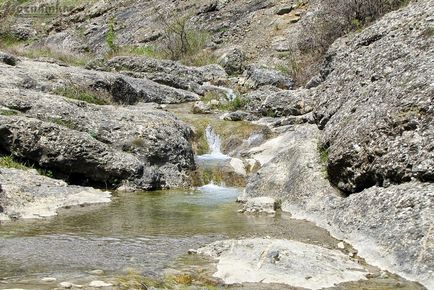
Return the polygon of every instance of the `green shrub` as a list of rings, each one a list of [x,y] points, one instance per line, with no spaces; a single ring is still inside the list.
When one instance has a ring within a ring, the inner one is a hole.
[[[230,111],[236,111],[245,108],[245,107],[248,103],[248,99],[238,96],[232,100],[225,104],[221,104],[220,108],[221,110]]]
[[[108,30],[106,34],[106,43],[109,48],[111,52],[113,52],[117,51],[116,38],[115,26],[115,22],[113,17],[111,17],[108,24]]]

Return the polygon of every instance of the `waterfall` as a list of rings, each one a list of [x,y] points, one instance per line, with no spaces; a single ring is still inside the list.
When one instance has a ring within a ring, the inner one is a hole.
[[[212,162],[210,163],[222,161],[229,159],[231,158],[221,152],[221,140],[214,130],[209,124],[205,131],[206,140],[209,148],[209,153],[203,155],[197,156],[198,160],[201,161]]]
[[[209,125],[205,130],[207,142],[209,147],[210,155],[220,156],[223,155],[221,151],[221,142],[220,138],[215,132],[211,126]]]

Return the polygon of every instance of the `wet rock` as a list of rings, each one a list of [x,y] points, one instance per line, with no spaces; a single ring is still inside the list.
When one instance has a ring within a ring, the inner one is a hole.
[[[293,81],[289,77],[285,75],[280,72],[267,68],[256,65],[249,65],[243,74],[244,81],[241,84],[251,89],[256,89],[260,87],[269,85],[277,87],[281,89],[293,89]]]
[[[0,216],[12,218],[38,218],[56,215],[57,209],[64,207],[73,206],[82,204],[103,203],[110,202],[111,193],[86,187],[68,185],[63,181],[39,175],[35,170],[24,170],[0,168],[0,181],[3,190],[0,193],[0,204],[3,208],[3,212]],[[42,280],[46,282],[52,282],[57,279],[48,277]]]
[[[345,255],[339,251],[330,250],[322,247],[289,240],[258,239],[233,240],[219,241],[199,249],[197,253],[208,255],[218,260],[217,265],[217,271],[214,276],[221,279],[227,284],[244,283],[248,282],[257,283],[274,283],[285,284],[297,287],[306,287],[312,289],[319,289],[333,286],[339,283],[350,281],[365,280],[366,271],[359,265],[351,260]],[[311,279],[305,279],[308,275]]]
[[[241,49],[237,48],[233,48],[223,54],[220,58],[218,62],[225,70],[229,75],[241,74],[243,72],[245,64],[246,57],[244,53]]]
[[[257,213],[274,214],[279,208],[278,202],[273,198],[269,197],[259,197],[255,198],[252,198],[248,199],[242,209],[242,212],[247,213]]]

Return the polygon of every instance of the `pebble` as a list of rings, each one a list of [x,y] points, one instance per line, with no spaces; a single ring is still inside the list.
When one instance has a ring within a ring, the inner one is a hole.
[[[343,242],[339,242],[337,245],[338,248],[341,249],[345,249],[345,244]]]
[[[98,280],[94,281],[93,281],[88,284],[90,285],[88,286],[97,288],[108,287],[113,286],[112,284],[101,281],[96,281]]]
[[[53,277],[45,277],[41,279],[41,281],[46,282],[55,282],[57,279]]]
[[[102,270],[95,270],[88,272],[93,275],[103,275],[104,273],[104,271]]]
[[[197,250],[193,249],[189,249],[188,252],[188,254],[191,254],[189,255],[193,254],[197,254]]]
[[[69,282],[61,282],[59,285],[61,288],[68,289],[72,288],[73,284]]]

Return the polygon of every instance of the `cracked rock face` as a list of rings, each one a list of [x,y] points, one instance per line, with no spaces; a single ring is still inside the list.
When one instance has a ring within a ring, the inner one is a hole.
[[[120,88],[116,90],[124,101],[139,96],[134,102],[144,100],[141,93],[135,96],[135,92],[146,92],[146,96],[154,95],[163,102],[171,98],[164,90],[175,92],[181,91],[143,79],[137,79],[117,74],[102,72],[93,72],[79,68],[65,67],[49,63],[23,60],[13,67],[0,63],[0,71],[5,71],[0,76],[1,141],[0,148],[4,153],[35,162],[38,165],[62,174],[80,184],[104,183],[116,185],[128,180],[130,188],[142,189],[168,188],[185,186],[189,183],[188,172],[195,168],[192,148],[189,142],[192,132],[190,128],[171,114],[159,109],[159,105],[142,103],[128,106],[96,105],[55,95],[56,87],[71,86],[76,87],[97,86],[104,90],[104,84],[119,83]],[[154,88],[166,87],[163,91]],[[182,102],[182,98],[175,101]]]
[[[322,142],[329,152],[328,169],[331,181],[347,194],[357,192],[374,185],[386,186],[390,184],[407,182],[413,179],[434,182],[434,73],[434,55],[432,31],[434,8],[431,1],[420,1],[400,10],[390,13],[374,24],[355,36],[337,41],[329,52],[331,60],[327,67],[331,72],[317,91],[318,102],[315,112],[317,122],[325,133]]]

